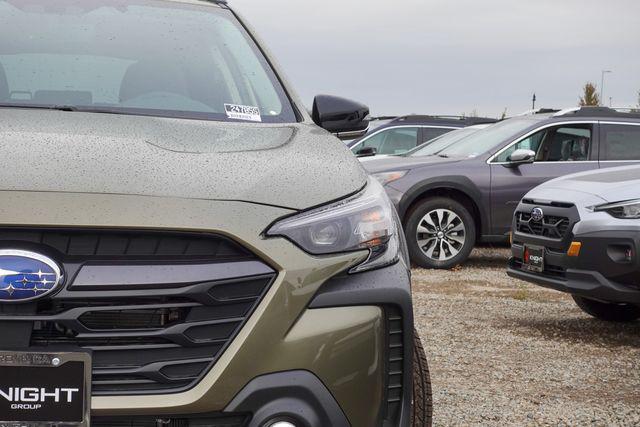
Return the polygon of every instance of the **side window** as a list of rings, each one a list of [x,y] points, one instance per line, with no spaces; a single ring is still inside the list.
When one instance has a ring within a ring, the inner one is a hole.
[[[356,153],[362,149],[365,148],[371,147],[375,148],[377,153],[379,153],[380,147],[385,138],[388,131],[383,131],[369,137],[365,139],[359,144],[358,144],[352,148]]]
[[[559,161],[588,161],[591,143],[591,125],[577,125],[575,126],[568,126],[550,129],[544,139],[536,157],[536,161],[544,161],[548,162]]]
[[[418,128],[408,127],[391,129],[385,133],[385,136],[378,150],[378,154],[401,154],[417,146],[418,134]]]
[[[588,161],[591,146],[592,130],[592,126],[580,124],[573,126],[563,126],[547,128],[540,131],[524,139],[513,145],[498,156],[495,160],[497,162],[508,162],[511,155],[516,149],[527,149],[536,152],[536,162],[575,161]]]
[[[540,146],[540,144],[544,137],[547,131],[543,130],[532,135],[514,144],[498,156],[493,162],[508,162],[512,153],[519,149],[524,149],[531,150],[538,153]]]
[[[601,124],[602,142],[602,153],[601,160],[640,160],[640,126],[628,125],[621,125]]]
[[[453,130],[455,129],[439,128],[425,128],[427,127],[423,128],[422,129],[421,143],[427,142]]]

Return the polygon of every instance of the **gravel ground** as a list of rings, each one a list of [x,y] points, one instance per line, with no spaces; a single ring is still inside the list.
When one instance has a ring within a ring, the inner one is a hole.
[[[624,325],[601,322],[582,313],[569,296],[512,279],[507,276],[504,268],[508,255],[508,249],[481,248],[474,251],[470,262],[455,271],[440,271],[417,269],[413,271],[416,324],[426,349],[431,371],[434,397],[434,425],[599,425],[640,426],[640,322]]]

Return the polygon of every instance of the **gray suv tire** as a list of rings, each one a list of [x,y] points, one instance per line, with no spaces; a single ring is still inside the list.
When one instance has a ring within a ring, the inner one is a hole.
[[[416,264],[424,268],[439,269],[448,269],[456,266],[466,261],[475,244],[476,238],[476,228],[473,218],[467,209],[460,203],[452,199],[441,197],[427,198],[412,209],[409,214],[405,229],[405,233],[411,259]]]

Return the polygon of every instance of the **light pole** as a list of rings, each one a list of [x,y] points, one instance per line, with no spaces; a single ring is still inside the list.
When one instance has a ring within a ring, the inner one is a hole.
[[[612,72],[611,70],[602,70],[601,74],[601,78],[600,97],[600,101],[601,105],[604,105],[604,82],[605,74],[609,73],[613,73]]]

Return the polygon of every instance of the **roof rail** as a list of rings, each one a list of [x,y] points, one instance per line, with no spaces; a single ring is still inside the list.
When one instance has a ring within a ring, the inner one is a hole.
[[[398,116],[375,116],[373,117],[369,117],[368,121],[373,121],[390,120],[394,120],[398,118]]]
[[[640,113],[640,106],[630,106],[622,107],[624,106],[620,106],[618,107],[609,107],[612,108],[612,109],[621,113]]]
[[[528,110],[516,115],[516,117],[525,116],[529,115],[542,114],[555,113],[560,111],[559,109],[549,108],[540,108],[536,109]]]
[[[401,116],[394,118],[394,121],[413,121],[417,122],[429,120],[434,120],[465,121],[471,123],[493,123],[499,120],[494,118],[478,117],[467,116],[449,115],[424,115],[414,114],[410,115]]]
[[[573,108],[569,108],[563,109],[553,114],[553,117],[557,117],[566,115],[571,113],[575,113],[575,112],[580,110],[583,107],[571,107]]]
[[[397,119],[421,118],[426,118],[447,119],[463,119],[467,118],[466,116],[456,115],[441,115],[419,114],[412,114],[410,115],[406,115],[397,117]]]
[[[581,107],[577,107],[565,109],[553,115],[555,117],[567,116],[569,115],[581,117],[607,117],[630,118],[640,118],[640,109],[634,108],[615,108],[596,106],[583,106]]]

